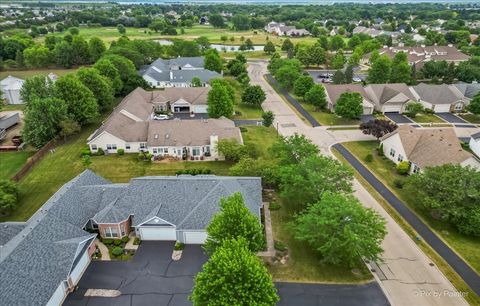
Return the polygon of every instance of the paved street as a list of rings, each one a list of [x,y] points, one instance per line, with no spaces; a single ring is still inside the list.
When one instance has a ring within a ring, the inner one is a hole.
[[[144,241],[131,261],[94,261],[90,264],[78,285],[79,289],[68,296],[64,306],[105,306],[109,305],[142,306],[148,305],[171,306],[177,306],[192,305],[188,299],[193,285],[193,278],[201,269],[207,258],[200,245],[186,245],[180,261],[172,261],[171,258],[174,242],[156,241]],[[285,306],[322,306],[348,306],[352,305],[369,306],[385,306],[389,304],[377,283],[373,282],[365,285],[309,284],[293,283],[275,283],[281,300],[278,305]],[[116,297],[85,297],[86,289],[111,289],[120,291],[120,295]]]
[[[354,179],[355,196],[367,207],[371,207],[382,215],[387,221],[387,227],[388,233],[382,245],[384,249],[383,261],[377,274],[377,279],[393,305],[405,305],[409,306],[418,305],[467,305],[463,298],[451,297],[444,294],[435,294],[433,293],[455,292],[455,288],[451,284],[436,266],[431,264],[430,259],[419,249],[415,243],[390,216],[383,208],[358,181]],[[320,147],[322,153],[331,155],[330,146],[338,142],[373,139],[373,137],[364,135],[359,130],[335,131],[330,131],[323,127],[312,128],[305,125],[296,115],[293,111],[275,92],[262,76],[267,72],[266,66],[268,62],[256,61],[250,63],[248,69],[252,84],[259,85],[267,92],[267,100],[262,106],[266,109],[274,112],[279,123],[279,132],[283,135],[304,134]]]

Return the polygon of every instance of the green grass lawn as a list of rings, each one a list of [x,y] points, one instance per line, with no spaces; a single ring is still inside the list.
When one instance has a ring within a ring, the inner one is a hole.
[[[242,128],[243,132],[242,133],[243,139],[245,144],[250,144],[250,143],[254,144],[257,151],[259,157],[268,157],[269,155],[268,150],[273,144],[277,139],[278,135],[276,130],[272,127],[256,126],[247,126]]]
[[[337,283],[354,283],[365,282],[372,279],[372,275],[364,265],[358,266],[359,274],[354,274],[351,269],[344,266],[336,266],[322,263],[320,258],[316,253],[307,243],[295,240],[290,229],[287,225],[292,219],[295,209],[285,201],[279,201],[281,208],[275,211],[271,211],[272,223],[274,239],[283,242],[288,248],[289,257],[286,264],[272,264],[268,267],[275,281],[308,282]]]
[[[0,111],[11,111],[18,110],[22,111],[24,110],[26,105],[24,104],[8,104],[6,105],[0,105]]]
[[[406,204],[418,215],[423,219],[426,224],[436,232],[438,236],[442,238],[446,243],[469,263],[476,271],[480,273],[480,252],[477,251],[480,249],[480,238],[476,238],[458,233],[456,229],[449,225],[439,220],[432,218],[430,214],[422,210],[417,206],[414,196],[403,189],[396,188],[393,183],[395,179],[405,181],[406,177],[396,173],[394,165],[391,161],[386,158],[378,156],[376,149],[378,143],[375,141],[365,141],[361,142],[354,142],[344,143],[343,145],[358,158],[363,162],[366,155],[371,154],[375,157],[372,163],[363,163],[384,183]]]
[[[62,69],[54,68],[52,69],[46,68],[42,69],[38,69],[18,70],[0,71],[0,79],[2,79],[10,75],[16,77],[24,79],[35,75],[40,74],[48,75],[49,73],[53,73],[59,76],[65,75],[65,74],[74,72],[78,69],[74,68],[70,69]]]
[[[261,119],[262,117],[262,108],[260,107],[256,107],[240,102],[235,105],[235,110],[237,114],[234,117],[234,119]]]
[[[330,113],[322,111],[317,111],[313,105],[301,102],[300,103],[303,108],[309,112],[321,125],[326,125],[330,126],[335,125],[359,125],[361,121],[357,120],[353,120],[351,119],[342,118],[338,116],[333,113]]]
[[[421,113],[417,114],[414,119],[413,117],[412,120],[418,123],[446,123],[446,121],[445,121],[439,117],[433,114]]]
[[[460,117],[469,122],[477,124],[480,124],[480,115],[468,114],[459,114],[459,118]]]
[[[36,153],[33,151],[17,151],[13,152],[0,152],[0,179],[9,179],[18,172],[25,163],[29,157]]]

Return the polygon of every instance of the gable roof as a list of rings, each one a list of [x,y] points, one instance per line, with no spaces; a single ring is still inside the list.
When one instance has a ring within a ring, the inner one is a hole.
[[[471,138],[475,139],[476,140],[480,139],[480,132],[479,132],[477,133],[476,133],[472,135],[471,134]]]
[[[438,85],[434,85],[422,83],[412,87],[418,98],[426,102],[430,103],[434,105],[439,104],[452,104],[461,100],[461,97],[452,91],[449,85],[445,84]]]
[[[473,84],[465,83],[455,83],[457,84],[452,84],[462,95],[470,99],[471,99],[476,95],[480,93],[480,84],[478,83],[471,83]]]
[[[409,125],[401,125],[394,131],[382,137],[382,141],[389,138],[394,135],[398,134],[406,155],[406,159],[418,165],[420,168],[438,166],[446,164],[459,164],[473,156],[473,155],[462,149],[459,141],[453,129],[451,128],[427,129],[420,129],[412,127]]]
[[[118,197],[116,201],[97,214],[92,219],[98,223],[117,223],[124,220],[133,214],[132,226],[138,226],[156,217],[160,218],[176,226],[177,230],[204,230],[213,216],[219,209],[219,202],[221,198],[228,196],[235,192],[241,192],[247,206],[253,214],[259,216],[259,209],[262,204],[261,185],[261,179],[250,177],[223,177],[211,175],[199,175],[195,176],[185,175],[165,177],[145,177],[132,179],[122,197]]]
[[[138,71],[141,76],[147,76],[158,82],[173,82],[178,83],[191,82],[193,77],[198,77],[204,84],[214,78],[221,77],[221,75],[215,71],[204,69],[204,57],[180,57],[166,60],[160,58],[156,60],[151,64],[143,67]]]
[[[337,101],[340,97],[342,93],[349,92],[354,92],[358,93],[362,96],[365,101],[371,102],[370,98],[367,94],[365,90],[362,85],[358,84],[324,84],[325,89],[328,96],[333,105],[335,105]]]
[[[15,77],[11,76],[7,76],[7,77],[0,81],[0,85],[2,90],[20,90],[22,87],[25,81],[22,79]]]
[[[365,90],[373,102],[379,105],[382,105],[386,103],[404,103],[410,100],[415,100],[414,96],[411,92],[408,86],[404,83],[393,83],[391,84],[371,84],[366,87]],[[393,97],[395,99],[392,101]]]

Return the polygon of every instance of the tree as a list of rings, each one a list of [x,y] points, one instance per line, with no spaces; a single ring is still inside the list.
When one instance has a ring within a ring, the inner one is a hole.
[[[359,93],[353,92],[343,92],[340,96],[336,103],[335,108],[335,112],[338,116],[349,119],[358,119],[362,115],[363,111],[362,101],[363,101],[362,97]]]
[[[212,14],[209,19],[209,23],[214,27],[217,28],[221,28],[225,27],[225,25],[223,17],[219,14]]]
[[[244,91],[242,95],[242,102],[253,106],[260,107],[263,102],[265,101],[266,97],[265,93],[262,88],[258,85],[253,85],[255,86],[248,86]]]
[[[89,53],[90,57],[90,61],[94,63],[95,62],[105,53],[106,49],[104,42],[101,39],[97,37],[93,37],[89,40],[88,45]]]
[[[467,105],[467,110],[472,113],[478,115],[480,115],[480,93],[477,93],[470,102],[468,106]]]
[[[135,75],[136,76],[137,75],[137,71],[132,61],[125,57],[120,55],[112,54],[106,54],[108,55],[104,55],[101,59],[106,59],[110,61],[115,67],[118,71],[120,78],[123,82],[125,82],[130,78]]]
[[[415,118],[417,114],[425,110],[422,104],[421,103],[413,102],[412,103],[408,103],[407,105],[404,113],[409,117],[411,118]]]
[[[27,78],[24,83],[20,92],[22,99],[27,105],[33,100],[37,98],[44,99],[53,97],[53,83],[50,78],[46,77],[43,75],[34,75],[34,76]]]
[[[345,43],[343,37],[339,35],[336,35],[330,38],[330,45],[329,43],[330,50],[336,51],[342,49],[344,49],[345,45]]]
[[[201,36],[195,39],[195,40],[200,48],[202,53],[203,53],[209,49],[210,47],[210,43],[209,39],[205,36]],[[212,50],[217,51],[216,49],[212,49]],[[218,56],[218,53],[217,54]]]
[[[404,175],[408,174],[408,173],[410,169],[410,164],[409,162],[404,160],[405,161],[402,161],[396,165],[396,169],[399,174]]]
[[[39,45],[35,45],[24,50],[23,53],[24,60],[26,65],[30,67],[40,68],[48,66],[51,61],[51,51],[46,47]]]
[[[293,136],[287,137],[281,137],[273,144],[269,150],[273,157],[277,158],[282,165],[293,164],[298,164],[307,157],[317,155],[319,152],[319,148],[303,135],[294,134]]]
[[[223,67],[223,63],[216,49],[209,49],[205,52],[204,61],[204,68],[210,70],[215,71],[220,73],[222,71]]]
[[[204,265],[202,271],[197,274],[194,280],[194,286],[190,298],[194,306],[205,305],[275,305],[279,300],[271,276],[259,258],[249,250],[247,242],[243,238],[238,240],[227,240],[221,245]]]
[[[198,77],[193,77],[191,81],[192,87],[202,87],[202,82],[200,78]]]
[[[257,252],[263,249],[265,245],[265,239],[262,226],[257,217],[246,207],[241,193],[237,192],[228,197],[220,199],[220,211],[214,215],[206,229],[208,236],[204,246],[205,250],[212,255],[218,247],[220,247],[225,240],[244,238],[247,242],[248,249],[252,252]]]
[[[55,96],[64,101],[67,105],[67,110],[70,116],[81,125],[92,122],[99,114],[98,111],[98,105],[94,95],[74,74],[68,74],[59,78],[54,84],[54,92]]]
[[[371,66],[368,71],[368,76],[367,78],[370,83],[375,84],[381,84],[386,83],[390,80],[391,74],[391,70],[392,64],[390,59],[386,55],[382,55],[377,59],[373,61]]]
[[[294,46],[290,39],[288,39],[288,38],[284,40],[282,44],[281,50],[287,52],[294,49]]]
[[[349,64],[348,64],[345,70],[344,77],[346,85],[347,84],[349,84],[353,82],[353,75],[354,77],[353,66]]]
[[[423,172],[412,175],[408,178],[405,187],[410,194],[416,199],[416,203],[423,209],[440,217],[443,221],[447,222],[457,228],[459,232],[467,235],[480,236],[480,173],[473,168],[459,165],[446,164],[441,166],[424,168]]]
[[[273,112],[271,111],[266,111],[262,112],[262,122],[263,126],[268,127],[270,127],[273,123],[275,117]]]
[[[60,41],[62,42],[57,43],[54,50],[57,65],[61,66],[65,68],[71,68],[73,64],[74,60],[73,59],[73,51],[72,47],[69,43],[65,41]]]
[[[93,68],[97,69],[101,75],[105,77],[110,80],[113,89],[115,94],[117,94],[121,92],[123,85],[118,69],[116,68],[110,60],[104,58],[100,58],[93,66]]]
[[[245,64],[235,59],[229,62],[227,66],[231,75],[235,77],[237,77],[242,74],[245,73],[247,73],[245,66]]]
[[[406,83],[410,84],[412,82],[411,75],[411,68],[408,62],[407,58],[407,54],[403,52],[396,53],[392,62],[390,78],[389,83]]]
[[[0,181],[0,214],[5,215],[11,213],[16,208],[18,200],[18,188],[16,184],[10,180],[4,179]]]
[[[322,109],[326,107],[327,103],[326,95],[324,86],[315,83],[305,95],[305,102],[314,105],[316,110]]]
[[[243,31],[251,29],[250,28],[250,19],[248,16],[240,14],[237,14],[232,17],[231,21],[236,31]]]
[[[294,83],[301,75],[301,70],[302,70],[300,62],[298,60],[282,59],[274,60],[272,64],[272,70],[274,70],[274,76],[281,86],[287,89],[291,89],[293,87]]]
[[[387,233],[385,226],[385,221],[380,215],[370,208],[365,208],[355,197],[332,192],[324,192],[319,200],[310,206],[306,210],[295,217],[292,227],[295,239],[306,242],[322,256],[322,261],[335,265],[346,265],[353,267],[363,264],[361,260],[378,261],[383,251],[381,244]]]
[[[447,84],[452,84],[454,81],[456,77],[456,68],[455,63],[451,62],[448,66],[444,76],[443,78],[443,82]]]
[[[222,84],[218,82],[213,82],[212,87],[208,93],[207,102],[207,109],[209,117],[214,118],[218,118],[223,116],[227,117],[231,117],[234,112],[234,100],[229,89],[227,84]]]
[[[346,61],[342,50],[339,50],[335,55],[332,60],[331,63],[331,67],[334,69],[343,69],[344,66]]]
[[[25,110],[25,116],[24,121],[25,123],[22,134],[23,139],[29,144],[37,148],[40,148],[48,142],[56,137],[60,129],[60,122],[66,118],[67,114],[67,107],[65,101],[55,98],[42,98],[34,97],[28,104]]]
[[[118,32],[123,35],[124,34],[126,33],[126,30],[124,25],[122,24],[118,24],[116,28],[117,28]]]
[[[77,71],[76,75],[81,82],[93,93],[97,101],[100,110],[104,110],[109,109],[113,101],[114,95],[113,89],[109,80],[105,77],[100,74],[98,70],[94,68],[90,68],[82,67]]]
[[[68,32],[69,31],[71,35],[78,35],[79,33],[79,29],[75,27],[71,27],[73,28],[69,28]]]
[[[276,49],[274,44],[270,41],[268,41],[266,45],[264,47],[264,52],[269,55],[270,55],[276,52]]]
[[[352,192],[352,183],[353,175],[350,169],[336,160],[322,155],[310,155],[303,159],[298,163],[281,166],[278,172],[280,191],[281,196],[294,203],[299,205],[299,209],[304,208],[308,204],[318,201],[323,193],[327,191],[336,192],[342,192],[347,193]]]
[[[245,176],[262,177],[262,185],[268,187],[275,187],[277,184],[277,172],[278,166],[275,160],[268,158],[258,158],[244,157],[229,169],[229,174],[233,176]]]
[[[90,63],[90,59],[91,57],[89,51],[89,47],[88,43],[83,37],[79,36],[73,36],[71,47],[73,59],[73,63],[77,65],[81,65]]]
[[[307,75],[302,75],[295,81],[294,86],[294,91],[295,95],[302,97],[304,101],[305,100],[305,96],[307,93],[314,85],[315,84],[311,76]]]
[[[70,118],[67,118],[59,122],[59,127],[60,129],[59,136],[63,138],[65,143],[67,141],[67,137],[79,132],[81,129],[80,125],[77,122]]]
[[[363,133],[367,135],[371,135],[376,136],[377,140],[387,134],[394,131],[396,128],[397,130],[397,125],[391,121],[378,119],[374,119],[367,122],[361,123],[359,128]]]
[[[333,83],[336,84],[344,84],[345,82],[345,77],[344,73],[340,70],[336,70],[332,78]]]

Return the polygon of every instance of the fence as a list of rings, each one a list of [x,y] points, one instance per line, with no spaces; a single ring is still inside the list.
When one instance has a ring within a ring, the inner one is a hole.
[[[47,153],[53,148],[55,144],[55,140],[52,140],[46,144],[32,156],[29,158],[25,164],[12,178],[13,181],[17,182],[27,174],[33,166],[41,160],[43,156]]]

